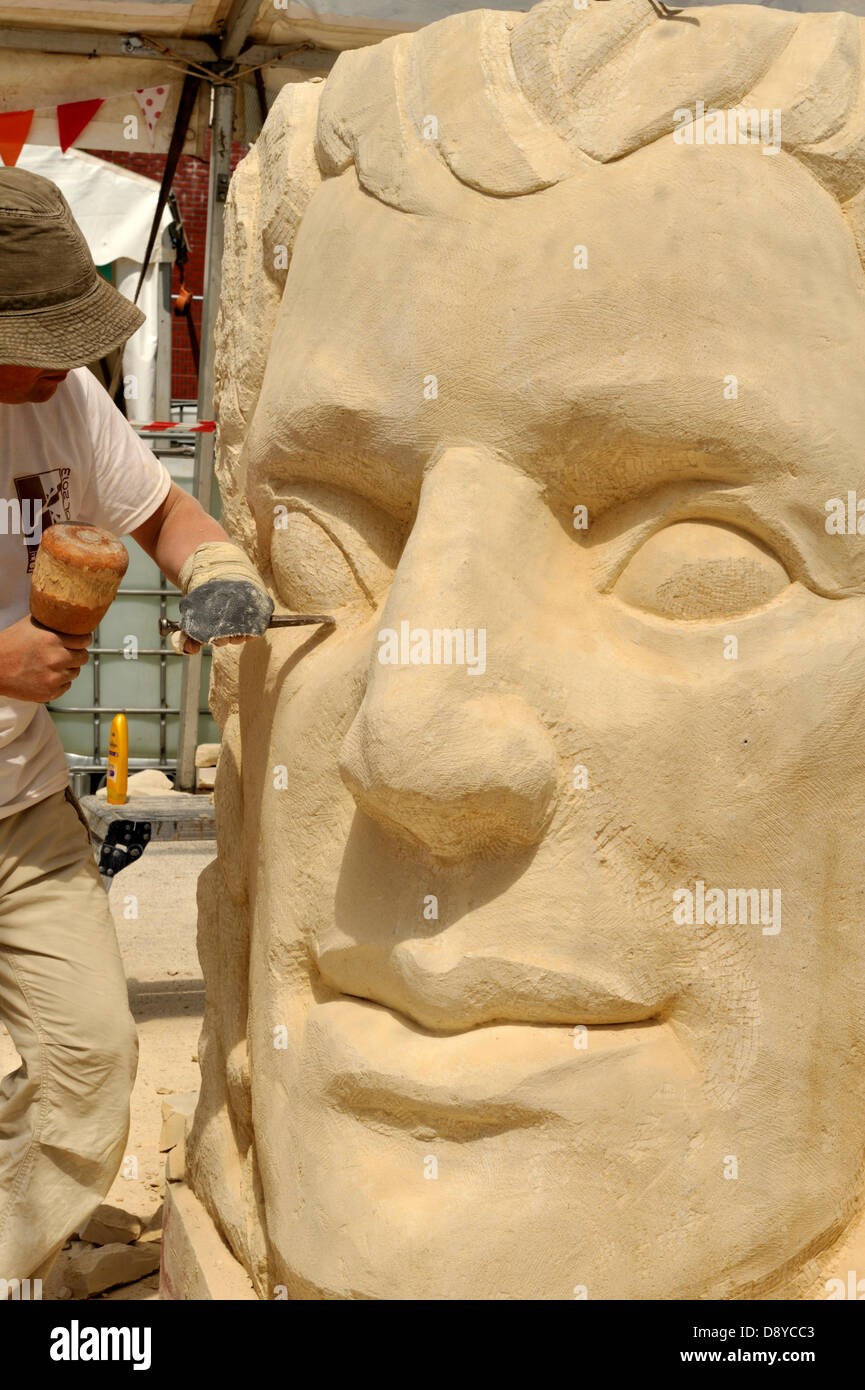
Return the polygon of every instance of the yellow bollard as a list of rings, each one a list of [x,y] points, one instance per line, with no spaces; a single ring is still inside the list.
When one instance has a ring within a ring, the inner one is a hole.
[[[125,714],[121,712],[115,715],[112,721],[110,730],[107,779],[107,800],[109,804],[120,805],[127,803],[128,751],[128,726]]]

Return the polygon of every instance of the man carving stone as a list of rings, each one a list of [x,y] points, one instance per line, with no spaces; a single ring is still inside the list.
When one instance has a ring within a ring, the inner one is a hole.
[[[93,857],[85,819],[69,788],[66,760],[45,704],[68,690],[88,659],[93,634],[73,636],[43,628],[29,616],[31,571],[41,531],[65,520],[97,523],[118,535],[131,534],[184,594],[180,615],[203,639],[228,631],[238,644],[263,631],[273,607],[247,557],[193,498],[176,486],[84,365],[120,346],[143,323],[143,315],[98,275],[83,237],[56,185],[25,170],[0,169],[0,491],[9,517],[26,521],[0,533],[0,999],[0,1013],[22,1061],[0,1084],[0,1279],[18,1290],[21,1281],[46,1274],[65,1238],[82,1227],[106,1193],[121,1163],[128,1130],[128,1102],[137,1063],[137,1040],[111,914]],[[215,582],[222,598],[218,615],[208,595]],[[186,652],[201,645],[180,634]]]

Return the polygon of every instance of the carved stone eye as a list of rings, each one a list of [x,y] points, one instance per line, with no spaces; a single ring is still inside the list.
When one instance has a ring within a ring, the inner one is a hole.
[[[617,598],[635,607],[669,619],[684,621],[710,620],[744,614],[768,604],[792,583],[778,557],[756,538],[725,524],[712,521],[685,521],[675,523],[652,535],[631,558],[612,590]]]
[[[402,549],[404,528],[370,502],[323,484],[306,482],[282,494],[275,490],[274,520],[270,542],[270,561],[275,587],[283,603],[297,611],[328,610],[353,605],[374,609],[388,591]]]
[[[344,553],[325,529],[308,515],[296,510],[285,516],[279,529],[274,531],[271,547],[271,563],[276,590],[283,602],[296,611],[333,607],[364,599],[364,595]]]

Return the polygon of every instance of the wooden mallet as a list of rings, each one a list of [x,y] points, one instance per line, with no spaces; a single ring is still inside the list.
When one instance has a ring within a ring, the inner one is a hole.
[[[30,596],[31,617],[45,627],[64,634],[83,635],[94,631],[112,603],[129,563],[128,553],[120,541],[103,528],[85,523],[68,521],[56,523],[45,529],[42,534],[33,569]]]

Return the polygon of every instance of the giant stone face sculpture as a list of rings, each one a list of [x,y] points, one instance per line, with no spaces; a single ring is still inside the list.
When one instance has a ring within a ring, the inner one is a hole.
[[[216,653],[212,702],[225,734],[216,792],[220,855],[200,881],[200,949],[207,985],[202,1094],[191,1143],[190,1180],[265,1298],[282,1285],[293,1298],[821,1298],[862,1251],[865,937],[860,845],[865,803],[865,562],[856,509],[865,435],[865,137],[864,22],[846,14],[800,15],[735,6],[660,16],[647,0],[548,0],[525,15],[475,11],[340,57],[328,81],[285,88],[231,186],[219,345],[220,480],[226,525],[254,558],[282,610],[333,613],[334,628],[272,631],[263,641]]]

